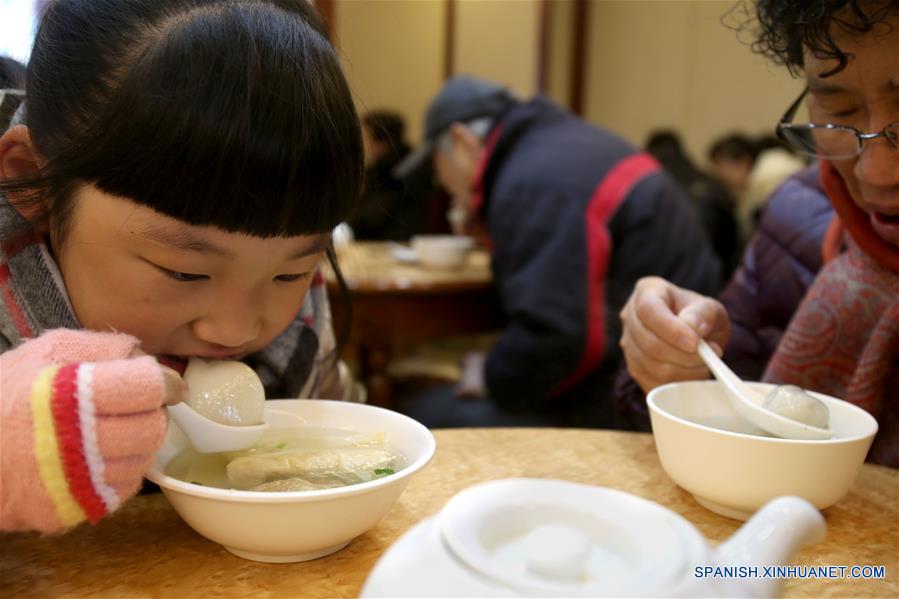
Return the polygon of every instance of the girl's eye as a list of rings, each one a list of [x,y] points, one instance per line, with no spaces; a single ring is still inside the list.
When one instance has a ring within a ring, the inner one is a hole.
[[[186,273],[165,269],[160,267],[160,270],[168,277],[180,282],[190,282],[209,279],[208,275]]]
[[[288,274],[276,276],[275,280],[282,282],[292,282],[300,280],[306,278],[310,273],[303,273],[301,274]]]

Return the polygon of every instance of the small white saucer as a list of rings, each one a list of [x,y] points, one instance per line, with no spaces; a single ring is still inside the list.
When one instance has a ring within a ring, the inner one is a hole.
[[[389,251],[391,257],[395,260],[402,263],[416,263],[418,260],[416,251],[412,248],[397,244],[391,247]]]

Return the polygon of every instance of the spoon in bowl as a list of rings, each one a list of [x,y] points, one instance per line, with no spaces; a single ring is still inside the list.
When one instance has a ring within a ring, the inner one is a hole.
[[[705,340],[700,340],[698,351],[699,355],[717,379],[725,386],[732,405],[738,414],[763,430],[778,437],[803,440],[819,440],[832,438],[832,432],[826,428],[829,412],[823,402],[795,386],[778,386],[767,395],[754,389],[739,378],[717,355]]]
[[[183,402],[175,405],[167,406],[168,413],[171,418],[185,434],[198,453],[212,453],[228,451],[236,451],[250,448],[259,440],[269,427],[267,423],[248,426],[234,426],[221,424],[203,416]]]

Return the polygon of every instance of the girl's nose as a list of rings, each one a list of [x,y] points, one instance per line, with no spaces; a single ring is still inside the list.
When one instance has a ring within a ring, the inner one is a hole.
[[[236,302],[228,304],[217,304],[213,312],[195,320],[193,324],[193,331],[197,338],[207,344],[229,348],[238,348],[248,345],[258,337],[262,327],[262,320],[258,310],[249,302]]]

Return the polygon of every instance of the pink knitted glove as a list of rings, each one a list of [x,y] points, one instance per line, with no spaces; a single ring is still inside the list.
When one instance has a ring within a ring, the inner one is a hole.
[[[161,408],[168,394],[163,369],[152,356],[131,357],[139,341],[125,334],[64,330],[50,331],[0,356],[0,437],[3,446],[0,455],[0,529],[56,532],[87,519],[94,523],[135,494],[164,437],[166,418]]]

